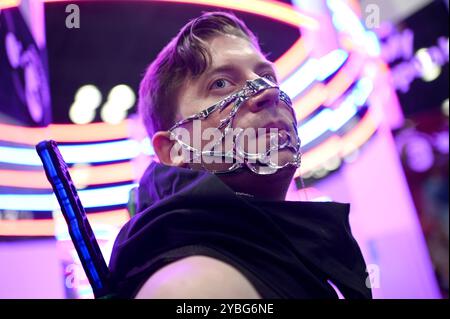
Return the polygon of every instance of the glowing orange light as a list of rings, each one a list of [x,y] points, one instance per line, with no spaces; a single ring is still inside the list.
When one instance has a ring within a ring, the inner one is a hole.
[[[0,3],[0,10],[18,6],[18,4],[19,6],[21,1],[19,0],[2,0]]]
[[[330,81],[327,85],[327,98],[323,105],[329,106],[333,104],[351,85],[355,80],[359,73],[360,73],[365,61],[366,60],[356,53],[352,53],[347,64],[342,67],[340,71]]]
[[[62,124],[52,124],[45,128],[39,128],[27,127],[5,124],[0,124],[0,130],[2,133],[0,140],[4,140],[10,142],[34,145],[45,139],[53,139],[59,142],[94,142],[119,139],[127,138],[129,121],[125,119],[122,123],[115,125],[104,123],[93,123],[84,125]]]
[[[276,1],[270,0],[248,0],[244,1],[240,0],[229,0],[225,1],[221,0],[151,0],[153,1],[181,3],[194,4],[219,7],[226,9],[236,10],[259,15],[274,19],[296,27],[302,27],[312,29],[317,29],[319,26],[318,22],[313,18],[299,11],[290,5]],[[44,0],[44,2],[50,3],[55,2],[74,2],[71,0]],[[150,1],[148,0],[140,0],[143,1]]]
[[[302,166],[301,170],[297,170],[294,177],[296,178],[302,175],[304,175],[318,168],[328,160],[334,156],[344,157],[350,154],[367,142],[376,131],[378,124],[370,109],[369,109],[365,115],[352,130],[342,137],[335,136],[328,139],[326,141],[305,153],[302,159]]]
[[[378,124],[370,108],[366,114],[355,127],[350,133],[342,137],[342,141],[343,143],[341,153],[342,157],[346,156],[350,154],[367,142],[370,138],[375,132],[377,128]]]
[[[277,69],[279,79],[283,80],[292,72],[305,61],[309,54],[312,49],[307,47],[303,38],[300,38],[280,57],[275,61],[276,71]]]
[[[53,219],[37,219],[35,220],[0,220],[0,236],[55,236],[55,223]],[[106,224],[120,228],[129,220],[129,215],[127,209],[121,209],[119,210],[110,211],[99,213],[87,214],[89,222],[94,226],[96,223],[101,224]]]
[[[340,138],[337,136],[333,136],[318,146],[306,152],[302,158],[302,169],[297,171],[294,177],[299,177],[301,172],[302,176],[312,171],[333,157],[339,155],[341,144]]]
[[[346,90],[350,87],[360,73],[365,60],[356,53],[352,53],[349,58],[348,62],[344,66],[340,68],[337,74],[325,85],[321,83],[316,84],[302,96],[295,101],[293,106],[296,111],[297,121],[300,122],[308,116],[319,107],[322,105],[327,106],[331,106],[338,98],[344,94]]]
[[[293,106],[296,112],[296,116],[299,123],[309,115],[321,105],[324,103],[327,97],[327,91],[325,86],[321,83],[317,83],[314,87],[309,90],[305,95],[300,98],[296,100]]]
[[[255,14],[278,20],[285,23],[290,24],[295,27],[302,27],[312,29],[316,29],[320,26],[317,21],[311,17],[301,13],[290,5],[276,1],[268,0],[254,0],[250,1],[234,0],[229,0],[225,1],[221,0],[157,0],[164,2],[173,2],[206,5],[215,6],[233,10],[236,10]]]
[[[75,184],[77,184],[76,176],[81,175],[87,177],[83,182],[84,185],[96,185],[114,183],[129,181],[134,179],[132,166],[130,162],[124,162],[126,163],[109,164],[105,165],[81,167],[73,167],[69,169]],[[35,171],[24,171],[0,169],[0,186],[39,189],[51,189],[51,186],[48,181],[43,170]]]

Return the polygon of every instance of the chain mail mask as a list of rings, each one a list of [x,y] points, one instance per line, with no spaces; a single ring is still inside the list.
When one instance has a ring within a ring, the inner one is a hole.
[[[232,94],[215,104],[196,114],[190,116],[178,122],[169,129],[172,138],[179,143],[184,154],[185,162],[190,163],[198,163],[202,168],[215,174],[223,174],[230,173],[242,168],[247,168],[256,174],[265,175],[272,174],[285,167],[289,166],[300,167],[301,161],[301,145],[291,101],[287,94],[280,90],[278,85],[265,78],[258,78],[247,82],[243,89]],[[279,93],[279,99],[290,112],[294,121],[288,130],[270,128],[269,138],[265,135],[263,151],[258,146],[258,151],[245,147],[245,130],[233,126],[244,102],[268,89],[276,89]],[[184,125],[192,124],[197,120],[204,120],[213,115],[220,119],[218,126],[214,129],[220,134],[208,148],[203,150],[182,138],[178,131]],[[281,152],[284,152],[283,161],[279,161]],[[288,158],[286,161],[286,153]]]

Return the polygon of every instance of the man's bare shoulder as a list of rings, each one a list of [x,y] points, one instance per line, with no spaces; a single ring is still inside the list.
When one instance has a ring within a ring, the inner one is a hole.
[[[145,283],[137,294],[136,298],[175,299],[173,298],[188,299],[227,299],[231,298],[242,299],[257,299],[261,297],[253,286],[245,277],[241,272],[234,267],[220,260],[205,256],[198,255],[184,258],[165,266],[152,275]]]

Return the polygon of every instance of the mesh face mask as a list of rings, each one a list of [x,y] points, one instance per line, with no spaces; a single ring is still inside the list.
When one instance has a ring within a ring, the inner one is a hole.
[[[295,115],[290,98],[284,92],[280,90],[278,85],[265,78],[258,78],[247,82],[243,89],[228,96],[222,100],[198,113],[178,122],[169,129],[172,139],[177,141],[189,158],[188,163],[199,163],[206,170],[216,174],[224,174],[233,172],[241,168],[247,168],[256,174],[265,175],[272,174],[285,167],[289,166],[300,167],[301,161],[301,142],[299,137],[295,120],[289,130],[281,130],[270,128],[269,138],[264,145],[264,150],[252,151],[245,147],[245,130],[233,127],[233,125],[245,101],[268,89],[276,89],[279,93],[279,100],[283,102],[291,114],[294,120]],[[208,150],[202,150],[189,144],[189,141],[183,141],[177,129],[196,120],[205,120],[213,114],[221,119],[216,129],[220,134]],[[279,155],[283,152],[284,161],[280,162]],[[227,143],[227,137],[230,146],[224,149],[223,145]]]

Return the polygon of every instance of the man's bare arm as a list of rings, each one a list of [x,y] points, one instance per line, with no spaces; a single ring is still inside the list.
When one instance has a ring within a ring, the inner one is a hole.
[[[187,257],[163,267],[151,276],[141,288],[136,297],[138,299],[202,299],[230,299],[234,298],[239,299],[257,299],[261,298],[256,290],[250,282],[234,267],[224,262],[214,258],[203,256],[193,256]]]

